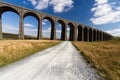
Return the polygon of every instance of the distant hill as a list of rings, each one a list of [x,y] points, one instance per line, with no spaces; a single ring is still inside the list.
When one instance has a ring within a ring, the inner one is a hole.
[[[8,33],[3,33],[3,38],[6,39],[19,39],[18,36],[18,34]],[[35,36],[25,35],[24,38],[27,39],[34,39],[34,40],[38,38]],[[49,38],[45,37],[44,36],[43,40],[49,40]]]
[[[18,36],[18,34],[8,33],[3,33],[3,39],[19,39]],[[23,37],[26,39],[34,39],[34,40],[38,38],[36,36],[26,35]],[[51,40],[47,37],[43,37],[42,40]],[[57,39],[55,40],[59,40],[61,39]],[[67,40],[69,40],[68,38]]]
[[[18,34],[8,33],[3,33],[3,38],[6,39],[19,39],[18,36]],[[25,39],[37,39],[37,37],[33,36],[25,35],[25,37],[24,35]]]

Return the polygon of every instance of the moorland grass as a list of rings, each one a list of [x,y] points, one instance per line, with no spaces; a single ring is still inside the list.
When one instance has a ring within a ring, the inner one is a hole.
[[[96,68],[98,72],[98,74],[106,80],[120,80],[120,39],[119,41],[115,41],[101,42],[73,42],[74,45],[79,49],[81,53],[87,61],[89,63],[93,66],[92,67]]]
[[[56,45],[60,43],[60,41],[56,41],[44,40],[43,41],[37,40],[0,40],[0,67],[2,67],[6,65],[16,61],[24,58],[33,54],[37,52],[45,49],[52,46]]]

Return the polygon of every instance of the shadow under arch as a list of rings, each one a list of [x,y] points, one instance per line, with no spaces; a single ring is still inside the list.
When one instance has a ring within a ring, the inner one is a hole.
[[[61,40],[66,40],[66,26],[64,21],[60,20],[56,21],[61,24],[61,29],[62,27],[61,34]]]
[[[95,41],[97,40],[96,37],[97,39],[96,34],[97,34],[95,29],[94,31],[93,29],[93,41]]]
[[[84,27],[84,41],[88,41],[88,28],[86,27]]]
[[[102,41],[102,32],[100,30],[100,41]]]
[[[97,29],[97,41],[101,40],[100,39],[100,33]]]
[[[78,35],[77,39],[78,41],[82,41],[83,39],[83,27],[80,25],[78,25]]]
[[[70,34],[68,35],[70,35],[69,39],[70,41],[74,41],[74,27],[73,23],[68,23],[68,25],[70,28]]]
[[[93,31],[90,27],[89,32],[89,41],[92,42],[93,40]]]

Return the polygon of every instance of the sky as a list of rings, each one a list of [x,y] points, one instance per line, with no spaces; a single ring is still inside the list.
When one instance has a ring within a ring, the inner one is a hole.
[[[74,21],[79,23],[82,24],[98,29],[106,32],[114,36],[119,36],[120,38],[120,0],[0,0],[1,1],[17,5],[17,6],[21,6],[27,8],[35,10],[56,16],[66,19]],[[19,31],[19,17],[16,13],[12,12],[6,12],[2,14],[2,28],[3,32],[16,33],[20,32]],[[37,19],[31,16],[28,16],[24,18],[24,31],[25,35],[28,35],[37,36],[37,29],[38,23]],[[51,23],[47,20],[43,20],[42,22],[43,28],[42,26],[42,31],[43,37],[50,37]],[[58,23],[56,23],[57,27],[57,38],[60,38],[61,30],[61,25]],[[69,27],[67,27],[67,34],[69,37]]]

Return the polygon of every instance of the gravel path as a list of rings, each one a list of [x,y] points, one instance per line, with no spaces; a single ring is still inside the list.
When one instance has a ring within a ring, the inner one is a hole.
[[[82,57],[76,49],[72,44],[71,42],[67,41],[66,41],[54,47],[50,48],[38,53],[24,59],[20,61],[18,61],[5,67],[0,69],[0,80],[100,80],[98,76],[94,70],[88,66],[84,59]]]

